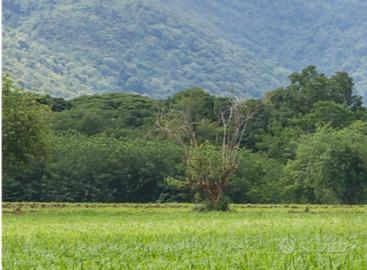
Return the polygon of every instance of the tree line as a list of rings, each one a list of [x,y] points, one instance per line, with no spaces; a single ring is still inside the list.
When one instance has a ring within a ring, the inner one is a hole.
[[[367,110],[359,96],[353,95],[353,80],[346,72],[338,72],[331,76],[319,73],[313,65],[289,76],[289,85],[269,92],[261,99],[248,99],[238,102],[234,111],[232,98],[225,96],[214,96],[199,88],[193,88],[180,92],[165,100],[157,100],[142,96],[117,93],[87,96],[67,100],[25,92],[18,88],[8,74],[3,79],[3,200],[8,201],[112,202],[168,202],[207,201],[224,176],[227,178],[220,187],[220,204],[234,203],[339,203],[354,204],[367,202]],[[231,172],[223,176],[219,168],[226,168]],[[236,128],[242,131],[241,136],[236,133]]]

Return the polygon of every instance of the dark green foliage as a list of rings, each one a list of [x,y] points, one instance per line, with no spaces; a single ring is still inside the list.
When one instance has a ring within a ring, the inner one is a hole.
[[[181,111],[186,113],[188,121],[197,122],[203,119],[206,119],[210,121],[215,121],[217,116],[215,111],[215,107],[217,99],[216,97],[206,92],[200,88],[193,88],[178,93],[171,98],[166,102],[168,106],[172,106],[176,110]]]
[[[69,101],[71,108],[52,115],[52,121],[56,130],[76,130],[85,134],[90,135],[105,132],[112,136],[119,137],[124,134],[134,134],[134,129],[140,129],[141,134],[143,131],[152,132],[151,128],[154,124],[159,107],[160,102],[142,96],[122,94],[105,94],[103,95],[83,96]]]
[[[43,157],[46,152],[48,136],[50,135],[50,130],[45,118],[46,110],[46,106],[40,105],[34,97],[17,88],[9,76],[5,75],[3,79],[2,97],[3,101],[3,108],[2,137],[3,135],[2,154],[4,159],[5,171],[11,166],[16,166],[20,168],[27,165],[31,160]]]
[[[295,124],[299,126],[306,132],[310,133],[315,131],[316,127],[327,125],[333,128],[341,128],[349,126],[352,122],[356,120],[356,116],[354,112],[350,110],[347,106],[328,101],[321,101],[314,104],[314,107],[311,112],[307,114],[298,120],[295,120]]]
[[[298,73],[294,73],[289,76],[290,81],[290,85],[284,88],[277,89],[266,94],[263,101],[265,108],[261,116],[263,120],[262,123],[267,125],[262,127],[258,131],[257,142],[257,148],[261,151],[267,152],[270,157],[279,159],[285,162],[289,159],[293,159],[298,141],[301,136],[305,134],[314,132],[317,127],[329,125],[335,128],[341,128],[347,126],[357,119],[363,117],[363,108],[359,100],[358,96],[353,95],[353,79],[343,72],[337,72],[335,75],[328,77],[323,74],[318,72],[314,66],[309,66]]]
[[[366,123],[357,122],[351,126],[341,130],[337,130],[326,128],[321,129],[314,134],[304,137],[297,150],[297,154],[295,159],[287,164],[285,176],[289,184],[285,190],[288,196],[294,194],[289,197],[291,201],[307,201],[323,203],[344,203],[353,204],[365,201],[367,190],[367,128]]]
[[[280,83],[286,76],[273,72],[274,66],[250,53],[247,49],[234,45],[192,20],[188,21],[162,1],[124,1],[114,0],[109,2],[84,0],[76,2],[62,1],[15,0],[4,5],[5,30],[4,39],[4,63],[6,68],[22,81],[22,86],[26,89],[68,98],[90,93],[120,91],[144,94],[160,98],[170,96],[179,91],[196,86],[204,87],[213,93],[220,94],[227,89],[234,89],[239,94],[247,94],[255,97],[260,96],[261,92]]]
[[[24,93],[14,87],[10,78],[6,76],[3,86],[3,153],[4,157],[3,176],[3,198],[7,201],[23,200],[37,201],[152,202],[193,201],[195,193],[200,195],[200,202],[210,202],[203,193],[185,184],[189,174],[194,178],[196,173],[216,180],[223,164],[215,146],[221,143],[221,127],[217,117],[220,109],[226,108],[229,99],[212,95],[199,88],[192,88],[181,92],[165,100],[156,100],[138,95],[120,94],[108,94],[85,96],[70,100]],[[343,203],[354,204],[367,202],[367,111],[359,97],[352,94],[353,80],[343,72],[329,77],[319,73],[311,66],[291,75],[289,86],[270,91],[262,100],[246,100],[246,109],[240,112],[256,108],[244,135],[241,146],[239,167],[224,189],[223,196],[215,209],[226,210],[229,202],[244,203],[267,203],[290,202],[317,203]],[[179,129],[182,125],[181,113],[185,113],[185,118],[192,122],[200,145],[208,146],[192,162],[196,166],[198,162],[206,165],[207,170],[190,171],[183,162],[184,156],[178,144],[160,132],[156,122],[159,112],[171,108],[168,120]],[[213,208],[209,203],[199,208],[205,210]]]
[[[254,154],[248,151],[243,151],[241,154],[241,160],[239,169],[233,178],[233,180],[228,186],[226,191],[234,203],[241,203],[245,202],[250,203],[276,203],[282,201],[281,194],[281,187],[279,184],[279,180],[282,176],[282,169],[284,165],[280,162],[274,159],[270,159],[259,154]]]
[[[285,77],[289,70],[298,70],[307,65],[314,64],[328,75],[337,70],[345,70],[354,77],[359,94],[366,98],[367,81],[365,74],[367,67],[366,39],[367,33],[367,2],[358,0],[327,0],[317,3],[304,0],[250,1],[170,0],[145,1],[139,0],[115,0],[106,2],[95,0],[70,1],[28,0],[3,1],[4,29],[4,66],[23,82],[23,87],[35,91],[46,92],[55,96],[71,97],[92,92],[121,91],[131,91],[157,97],[169,96],[181,90],[195,86],[201,86],[213,93],[219,94],[231,87],[240,93],[258,97],[266,90],[272,89],[285,81]]]
[[[55,98],[48,95],[44,95],[46,96],[41,96],[37,97],[37,101],[41,104],[47,105],[52,111],[56,112],[60,112],[66,110],[68,110],[72,108],[72,103],[62,98]]]
[[[49,153],[50,141],[52,134],[49,123],[46,117],[47,107],[40,104],[34,96],[18,89],[9,76],[5,75],[3,78],[2,99],[3,104],[2,119],[2,172],[3,198],[9,200],[32,200],[37,198],[33,195],[41,191],[38,181],[42,178],[46,160]]]
[[[121,202],[125,201],[136,202],[143,202],[156,201],[164,190],[163,181],[165,177],[176,174],[176,167],[180,160],[180,153],[174,144],[167,142],[161,142],[137,140],[126,142],[104,136],[97,136],[89,137],[78,134],[65,134],[54,136],[50,154],[51,158],[48,162],[47,167],[43,167],[38,164],[33,164],[32,169],[23,173],[22,177],[18,177],[4,186],[4,200],[12,200],[16,199],[42,201],[105,202]]]
[[[365,37],[367,36],[367,5],[366,1],[354,0],[347,1],[339,0],[328,0],[316,2],[303,0],[298,1],[290,0],[264,1],[226,1],[192,0],[179,1],[175,0],[164,0],[165,4],[175,9],[188,20],[198,22],[235,45],[246,48],[259,58],[265,59],[279,67],[272,72],[284,72],[285,68],[289,70],[298,70],[310,64],[316,65],[326,74],[330,74],[337,70],[344,70],[351,74],[355,81],[359,94],[367,98],[367,81],[366,77],[367,63],[367,46]]]

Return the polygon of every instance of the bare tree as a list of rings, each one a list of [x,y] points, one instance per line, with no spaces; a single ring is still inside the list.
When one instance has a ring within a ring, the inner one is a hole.
[[[214,210],[227,210],[228,204],[222,201],[224,194],[224,188],[238,168],[240,159],[239,151],[243,137],[248,126],[249,121],[257,110],[257,106],[249,106],[246,100],[231,98],[227,104],[218,110],[218,125],[217,144],[211,144],[207,142],[199,143],[197,136],[196,128],[201,122],[195,122],[191,120],[190,113],[172,108],[164,110],[160,113],[157,119],[158,126],[170,137],[175,140],[182,148],[184,155],[184,161],[186,166],[187,180],[188,184],[194,188],[201,190],[205,194],[207,201],[207,207]]]

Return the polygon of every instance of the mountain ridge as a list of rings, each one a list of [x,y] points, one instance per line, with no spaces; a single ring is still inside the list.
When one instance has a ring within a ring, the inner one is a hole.
[[[274,3],[270,1],[243,2],[239,1],[217,1],[197,0],[111,1],[107,4],[100,1],[85,1],[13,0],[4,4],[4,67],[20,80],[24,89],[70,98],[85,94],[122,91],[163,98],[186,88],[199,86],[221,96],[225,91],[233,89],[236,94],[251,97],[259,97],[266,91],[281,86],[285,83],[288,74],[310,64],[314,64],[327,75],[339,70],[348,71],[355,78],[358,93],[367,97],[367,44],[362,37],[367,33],[367,16],[362,12],[367,3],[354,0],[348,5],[338,0],[328,0],[318,4],[301,0],[297,1],[283,0]],[[333,40],[339,41],[334,45]]]

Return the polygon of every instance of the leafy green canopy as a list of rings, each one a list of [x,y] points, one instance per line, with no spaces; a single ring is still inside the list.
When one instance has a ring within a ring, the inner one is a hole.
[[[157,117],[162,108],[173,108],[170,121],[178,127],[182,125],[179,116],[181,112],[192,122],[199,144],[207,142],[198,152],[193,167],[199,162],[219,170],[216,148],[221,141],[221,128],[218,122],[218,107],[225,105],[228,99],[214,96],[199,88],[188,89],[165,100],[156,100],[142,96],[123,94],[109,94],[86,96],[70,100],[26,93],[17,89],[11,82],[8,76],[4,80],[3,98],[4,158],[3,193],[5,200],[80,201],[189,201],[193,199],[194,191],[183,185],[171,186],[172,179],[184,179],[188,176],[178,144],[161,133],[156,125]],[[270,92],[262,99],[245,101],[248,108],[257,107],[256,112],[249,122],[241,144],[239,169],[233,176],[233,181],[224,187],[224,193],[236,202],[268,203],[283,202],[361,203],[366,202],[366,136],[367,111],[359,97],[353,95],[353,80],[345,73],[338,73],[329,77],[318,72],[311,66],[291,75],[289,85]],[[205,168],[199,173],[207,174]]]
[[[339,130],[332,129],[326,127],[319,130],[314,134],[304,137],[297,150],[296,159],[288,163],[286,167],[286,178],[290,185],[286,187],[286,191],[293,194],[292,200],[308,201],[326,203],[346,203],[351,204],[358,203],[365,199],[367,194],[367,122],[356,122],[349,127]]]
[[[7,168],[12,165],[15,165],[20,167],[30,160],[42,157],[46,151],[46,145],[48,137],[50,134],[49,124],[45,118],[47,107],[41,105],[32,97],[16,87],[9,75],[4,75],[3,80],[2,96],[3,102],[3,110],[2,115],[3,119],[2,134],[3,144],[2,146],[5,168]]]

